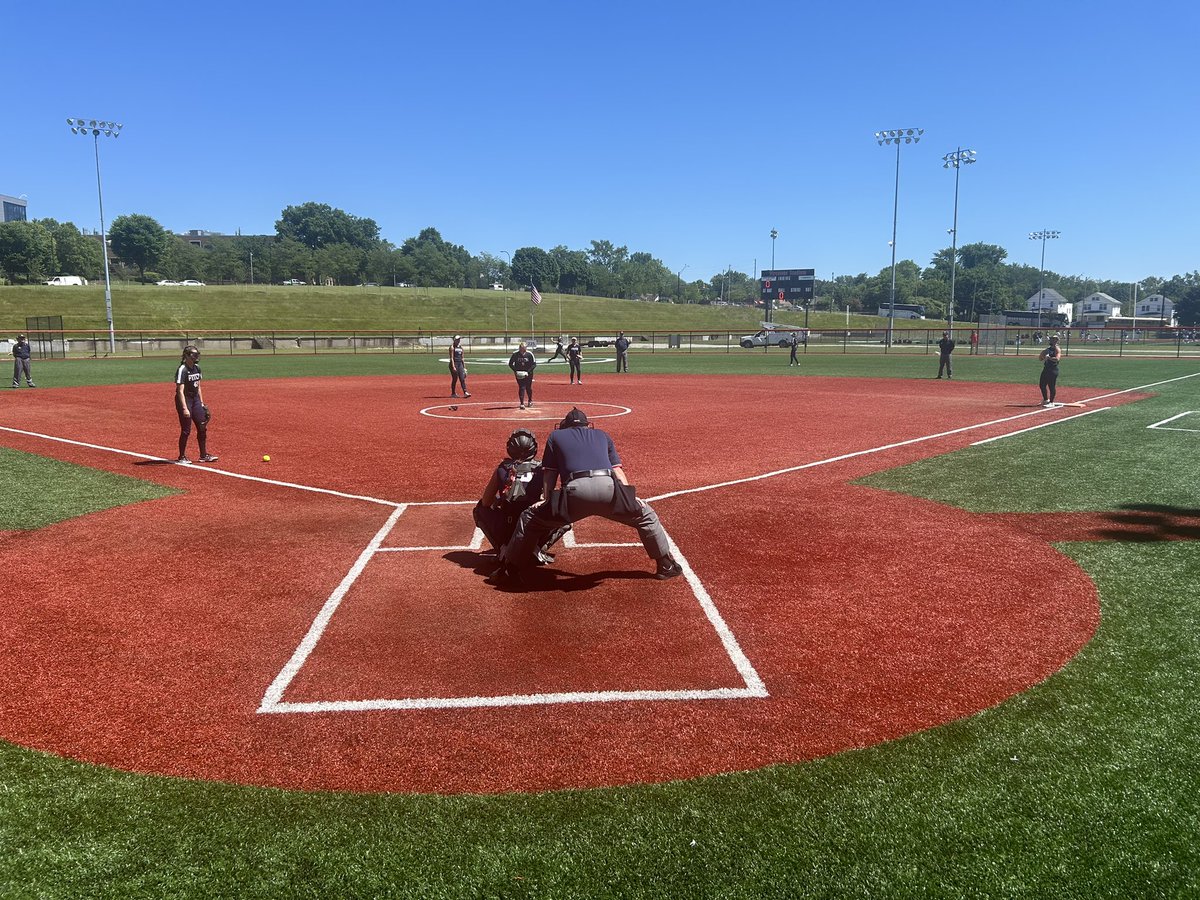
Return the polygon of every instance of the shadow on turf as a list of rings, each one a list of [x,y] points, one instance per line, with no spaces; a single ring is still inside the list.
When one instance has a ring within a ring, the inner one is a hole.
[[[1200,509],[1151,504],[1131,504],[1101,515],[1113,522],[1113,527],[1101,532],[1110,539],[1133,542],[1145,542],[1169,540],[1200,540]]]
[[[608,580],[635,580],[654,579],[654,573],[649,571],[625,570],[605,570],[583,574],[566,573],[548,566],[532,568],[523,574],[520,583],[507,581],[502,582],[488,581],[496,590],[507,593],[553,592],[568,593],[593,589]],[[495,555],[465,551],[455,551],[445,554],[443,558],[464,568],[471,568],[482,578],[488,579],[497,566]]]

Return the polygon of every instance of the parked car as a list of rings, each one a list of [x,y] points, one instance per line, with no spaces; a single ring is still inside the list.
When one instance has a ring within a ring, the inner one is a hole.
[[[156,286],[178,286],[179,283],[173,280],[164,279],[156,282]]]
[[[592,348],[607,348],[615,342],[615,338],[603,337],[594,337],[589,339],[585,342],[585,346]]]
[[[204,282],[192,279],[188,279],[180,282],[179,284],[182,286],[198,286],[202,287],[206,285]]]
[[[52,278],[43,284],[50,286],[86,286],[88,283],[86,279],[79,276],[61,275]]]
[[[768,346],[790,347],[794,335],[800,344],[807,344],[807,335],[800,331],[788,330],[784,331],[778,330],[762,330],[753,335],[743,336],[740,340],[740,346],[747,349]]]
[[[296,279],[287,279],[282,282],[283,285],[288,286],[301,286],[306,284],[306,282],[302,280]]]

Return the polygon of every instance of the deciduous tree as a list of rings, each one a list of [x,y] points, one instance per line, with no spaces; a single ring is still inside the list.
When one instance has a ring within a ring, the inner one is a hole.
[[[124,261],[137,267],[140,276],[144,281],[146,268],[157,268],[169,244],[169,236],[160,224],[151,217],[139,214],[119,216],[113,221],[109,234],[114,254]]]

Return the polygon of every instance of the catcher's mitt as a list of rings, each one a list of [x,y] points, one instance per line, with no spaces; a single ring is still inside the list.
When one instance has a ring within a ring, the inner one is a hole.
[[[205,405],[202,405],[202,409],[204,414],[204,421],[203,423],[206,427],[210,423],[212,418],[212,414],[210,408]]]

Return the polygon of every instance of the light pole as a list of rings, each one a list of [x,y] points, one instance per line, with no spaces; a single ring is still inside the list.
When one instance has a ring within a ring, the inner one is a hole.
[[[1036,232],[1029,233],[1029,240],[1041,240],[1041,255],[1038,302],[1037,328],[1040,332],[1042,324],[1042,307],[1044,300],[1044,270],[1045,244],[1047,239],[1057,239],[1061,236],[1059,231],[1043,230]]]
[[[900,164],[900,144],[919,143],[924,130],[920,128],[908,128],[880,131],[873,133],[879,146],[896,144],[895,185],[893,221],[893,232],[890,244],[892,250],[891,271],[891,281],[887,338],[887,347],[892,343],[896,286],[896,243],[898,216],[898,199]]]
[[[118,137],[124,125],[111,122],[73,118],[67,118],[72,134],[89,135],[93,136],[94,142],[102,242],[102,254],[104,266],[106,315],[110,340],[110,353],[115,355],[115,333],[112,308],[111,284],[104,217],[98,142],[98,138],[101,134],[114,138]]]
[[[507,290],[504,290],[504,297],[505,333],[505,345],[506,351],[508,346],[508,336],[509,328],[507,302]],[[511,254],[507,251],[501,250],[499,252],[507,256],[509,260],[510,270],[510,276],[511,274]]]
[[[953,167],[955,171],[955,188],[953,213],[952,240],[952,267],[948,316],[948,326],[952,332],[955,308],[955,285],[957,241],[957,211],[959,191],[959,172],[961,167],[976,162],[976,151],[969,149],[964,150],[960,147],[954,152],[946,154],[943,158],[945,168]]]
[[[682,272],[689,268],[686,263],[677,273],[677,297],[682,299],[681,278]]]
[[[770,236],[772,241],[772,251],[771,264],[772,278],[774,278],[775,262],[775,243],[778,236],[778,229],[772,228],[770,232]],[[765,299],[765,307],[764,311],[767,322],[772,321],[771,313],[772,303],[770,292],[767,292]]]

